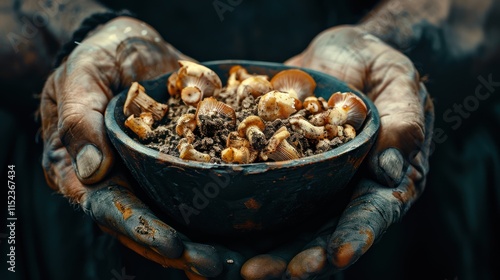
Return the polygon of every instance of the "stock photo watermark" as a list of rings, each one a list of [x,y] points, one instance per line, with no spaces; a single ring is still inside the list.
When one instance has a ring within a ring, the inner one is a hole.
[[[6,225],[8,232],[5,237],[7,240],[7,263],[8,265],[7,270],[11,272],[15,272],[16,266],[16,224],[17,220],[16,211],[16,176],[15,165],[8,165],[7,168],[7,212]],[[4,238],[3,234],[1,238]]]
[[[225,174],[220,177],[213,173],[209,175],[213,180],[205,185],[202,191],[196,187],[192,189],[193,194],[192,205],[188,205],[183,203],[178,206],[179,210],[181,213],[186,224],[190,224],[190,215],[197,215],[210,204],[211,199],[215,198],[219,195],[220,191],[228,186],[230,182],[229,176]]]
[[[37,5],[39,9],[30,16],[22,16],[20,19],[22,26],[19,32],[9,32],[6,36],[12,47],[17,54],[22,46],[29,44],[29,41],[37,36],[41,33],[40,29],[41,30],[48,26],[50,22],[50,18],[54,17],[59,11],[59,7],[69,2],[69,0],[55,0],[51,1],[38,1]]]
[[[500,80],[497,82],[493,80],[493,75],[489,74],[486,78],[481,75],[477,77],[478,84],[475,89],[474,94],[466,96],[460,103],[454,103],[452,107],[444,111],[442,118],[446,124],[450,124],[451,130],[456,130],[461,127],[464,119],[468,119],[475,112],[480,109],[481,102],[486,102],[500,85]],[[434,128],[433,140],[433,144],[442,144],[448,139],[448,135],[443,128]]]
[[[125,267],[122,267],[120,272],[119,272],[115,269],[112,270],[111,273],[113,276],[114,277],[110,279],[112,280],[133,280],[137,277],[136,276],[128,275],[126,271]]]
[[[212,3],[213,6],[221,22],[225,20],[224,15],[227,12],[233,12],[237,6],[238,6],[244,1],[242,0],[214,0]]]

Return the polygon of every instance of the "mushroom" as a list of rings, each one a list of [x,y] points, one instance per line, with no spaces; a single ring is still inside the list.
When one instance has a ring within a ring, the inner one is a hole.
[[[238,132],[234,131],[229,133],[227,139],[226,143],[226,147],[232,147],[236,148],[243,147],[250,147],[250,143],[249,142],[246,138],[242,137],[240,137]]]
[[[316,87],[316,83],[314,79],[307,73],[299,69],[287,69],[280,72],[273,76],[270,82],[275,90],[283,91],[284,92],[288,92],[289,94],[302,102],[307,98],[314,95],[314,91]]]
[[[362,99],[351,92],[339,93],[341,92],[336,92],[328,99],[328,104],[331,108],[328,118],[330,124],[338,125],[342,125],[346,123],[352,125],[356,130],[360,128],[364,121],[367,115],[367,108]]]
[[[353,126],[352,126],[348,124],[344,124],[343,129],[343,135],[345,136],[345,140],[346,142],[355,138],[356,136],[356,131]]]
[[[265,136],[263,132],[265,128],[265,125],[261,118],[257,116],[251,115],[244,119],[239,125],[237,130],[240,137],[244,137],[246,136],[250,143],[252,147],[256,150],[262,150],[266,144],[266,140]]]
[[[242,100],[251,95],[255,98],[264,94],[272,90],[272,85],[267,79],[260,76],[252,76],[242,81],[239,85],[236,92],[237,94],[238,104],[240,104]]]
[[[190,114],[185,114],[179,117],[177,121],[176,129],[176,133],[180,136],[181,136],[185,137],[188,141],[188,143],[192,143],[194,141],[195,137],[195,136],[193,132],[195,130],[196,126],[196,121],[195,116],[196,115],[188,113]]]
[[[237,79],[237,71],[233,71],[235,72],[230,73],[225,90],[225,92],[227,95],[228,96],[232,95],[235,93],[236,93],[238,86],[240,85],[241,81]]]
[[[322,111],[328,110],[329,108],[327,100],[324,99],[324,98],[320,96],[321,97],[317,97],[317,100],[321,103],[322,107]]]
[[[258,156],[258,152],[251,147],[249,141],[245,138],[239,136],[238,132],[233,131],[228,134],[227,143],[226,141],[227,148],[221,152],[221,156],[222,160],[228,163],[250,163],[255,161]]]
[[[200,102],[199,101],[197,108],[195,116],[197,126],[199,127],[201,133],[208,136],[213,134],[216,130],[220,129],[220,127],[211,127],[210,124],[217,121],[221,121],[220,125],[226,126],[230,129],[236,125],[236,114],[233,108],[226,104],[222,102],[218,101],[212,97],[209,97]]]
[[[146,94],[144,87],[137,82],[133,82],[127,94],[127,97],[124,105],[123,110],[124,115],[128,117],[132,115],[139,115],[144,112],[151,112],[153,119],[157,121],[162,119],[166,113],[168,109],[168,105],[156,102],[153,98]]]
[[[330,140],[328,139],[320,139],[316,145],[316,150],[318,151],[322,151],[322,152],[326,151],[330,149]]]
[[[180,95],[181,91],[181,89],[177,87],[177,82],[178,76],[177,72],[173,72],[169,77],[167,81],[167,89],[170,95],[170,96],[174,97]]]
[[[253,77],[259,77],[269,80],[269,77],[266,75],[249,74],[247,70],[248,69],[246,69],[240,65],[235,65],[230,68],[229,73],[230,75],[235,74],[237,80],[241,81],[240,82],[248,78]]]
[[[179,141],[179,143],[177,147],[180,153],[179,158],[187,160],[191,160],[201,162],[209,162],[211,159],[210,155],[203,153],[200,152],[195,149],[192,144],[188,143],[187,139],[184,138]]]
[[[243,164],[252,163],[251,159],[250,150],[246,147],[242,147],[236,148],[232,147],[228,147],[221,152],[221,158],[224,162],[229,163],[236,163]]]
[[[310,96],[306,98],[303,103],[303,108],[304,108],[309,112],[313,114],[323,111],[323,106],[321,102],[317,97],[313,96]]]
[[[210,96],[218,94],[222,87],[222,82],[215,72],[207,67],[187,60],[178,60],[180,67],[178,70],[176,80],[175,76],[168,80],[168,84],[169,92],[176,92],[180,91],[181,98],[186,105],[196,106],[203,98],[205,96]]]
[[[322,126],[328,124],[339,126],[343,125],[347,123],[351,125],[356,129],[360,128],[366,117],[367,113],[367,109],[365,104],[359,97],[352,93],[343,93],[337,92],[331,96],[328,102],[330,108],[323,112],[312,115],[309,119],[310,123],[317,126]]]
[[[297,132],[300,133],[309,139],[314,139],[318,140],[325,139],[331,139],[337,135],[337,127],[332,125],[328,124],[324,126],[315,126],[310,123],[302,117],[298,116],[299,117],[293,117],[289,119],[290,124],[292,125],[292,129]]]
[[[289,144],[286,140],[290,135],[290,134],[284,125],[281,128],[277,130],[269,140],[268,144],[263,150],[260,154],[260,157],[265,161],[270,158],[276,161],[284,160],[295,159],[300,157],[300,155],[294,147]]]
[[[148,138],[152,135],[152,128],[153,122],[154,122],[152,113],[148,112],[144,112],[139,115],[139,117],[135,117],[134,115],[130,115],[126,120],[125,122],[125,126],[132,130],[141,140],[144,140]]]
[[[267,93],[261,97],[258,104],[258,114],[263,120],[268,121],[272,121],[278,119],[285,119],[298,110],[299,101],[288,94],[284,92],[274,90]]]

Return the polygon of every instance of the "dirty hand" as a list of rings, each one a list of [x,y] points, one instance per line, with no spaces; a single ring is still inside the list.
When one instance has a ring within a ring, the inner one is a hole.
[[[99,225],[103,230],[115,236],[125,245],[139,254],[164,266],[184,270],[190,279],[204,279],[200,275],[209,277],[218,275],[222,271],[223,266],[214,247],[181,240],[180,234],[157,218],[133,193],[128,180],[117,170],[124,167],[119,163],[113,165],[115,155],[106,135],[104,124],[104,111],[114,92],[136,81],[146,80],[176,68],[178,59],[188,59],[162,40],[160,35],[151,27],[132,18],[120,17],[101,26],[83,40],[48,79],[43,89],[40,106],[44,145],[43,164],[46,180],[50,186],[73,202],[79,204]]]
[[[434,116],[433,105],[411,61],[400,52],[390,47],[375,37],[355,27],[347,26],[339,26],[328,30],[319,35],[304,52],[289,60],[287,64],[294,66],[311,68],[334,76],[346,82],[352,87],[366,94],[375,103],[381,118],[381,125],[377,141],[371,152],[364,161],[368,174],[357,181],[350,201],[340,217],[335,217],[309,238],[305,245],[294,250],[303,241],[297,240],[296,244],[288,244],[268,254],[256,256],[245,263],[242,270],[242,276],[246,279],[266,279],[270,276],[277,277],[284,275],[289,279],[306,279],[335,272],[340,269],[345,269],[357,260],[379,239],[392,223],[399,221],[409,208],[419,197],[425,186]],[[273,263],[274,269],[264,269],[265,264]]]

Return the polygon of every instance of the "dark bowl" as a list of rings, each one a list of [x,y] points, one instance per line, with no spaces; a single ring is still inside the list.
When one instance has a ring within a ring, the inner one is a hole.
[[[336,194],[346,187],[374,143],[380,126],[378,113],[373,103],[363,94],[356,91],[341,81],[329,75],[308,69],[301,69],[311,74],[317,83],[315,95],[328,99],[332,93],[350,91],[358,95],[368,106],[368,115],[358,135],[352,140],[330,151],[320,154],[289,161],[246,164],[215,164],[186,161],[142,145],[124,125],[125,117],[122,110],[128,88],[117,95],[110,101],[105,114],[105,124],[111,141],[133,176],[138,181],[141,191],[146,193],[160,211],[188,228],[212,234],[223,235],[274,230],[303,221],[314,214],[319,205],[327,205],[335,202]],[[230,67],[234,65],[240,65],[248,69],[249,73],[267,74],[271,77],[278,72],[291,67],[282,64],[252,61],[228,60],[201,63],[217,72],[223,82],[227,80]],[[157,101],[166,103],[169,96],[165,86],[169,73],[154,80],[141,82],[147,93]]]

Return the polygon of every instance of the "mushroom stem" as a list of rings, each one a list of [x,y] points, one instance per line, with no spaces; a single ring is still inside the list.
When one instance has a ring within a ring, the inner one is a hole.
[[[225,149],[221,152],[221,158],[224,162],[229,163],[233,163],[246,164],[251,162],[250,150],[246,147],[241,146],[243,147],[236,148],[232,147],[229,147]]]
[[[254,126],[249,127],[246,132],[246,136],[250,143],[253,148],[257,150],[261,150],[266,144],[266,140],[265,135],[260,129],[258,126],[254,125]]]
[[[260,155],[263,160],[267,160],[270,154],[274,152],[281,143],[283,141],[291,135],[285,126],[282,126],[281,128],[277,130],[269,140],[267,146],[261,151]]]
[[[356,131],[354,127],[348,124],[344,124],[344,126],[343,133],[345,137],[345,141],[348,141],[354,139],[356,136]]]
[[[328,138],[326,139],[331,139],[337,135],[337,131],[336,126],[329,125],[323,126],[315,126],[310,123],[306,120],[301,117],[294,117],[289,120],[292,127],[296,132],[303,134],[306,138],[311,139],[316,139],[318,140]]]
[[[132,130],[141,140],[144,140],[148,138],[152,135],[152,130],[153,118],[151,113],[147,112],[143,113],[141,113],[139,117],[135,117],[134,115],[130,115],[126,120],[125,122],[125,126]]]
[[[176,131],[177,134],[186,138],[188,142],[189,143],[190,143],[194,142],[195,138],[195,136],[193,132],[194,131],[196,127],[196,123],[195,116],[194,114],[184,114],[177,120]]]
[[[211,159],[210,155],[203,153],[200,152],[195,149],[192,144],[188,143],[186,139],[182,139],[179,143],[178,148],[180,153],[179,157],[182,159],[188,160],[192,160],[200,162],[209,162]]]
[[[146,94],[144,87],[137,82],[133,82],[127,94],[127,97],[124,105],[123,112],[125,116],[135,115],[139,115],[144,112],[150,112],[154,120],[157,121],[162,119],[166,113],[168,109],[168,105],[156,102],[153,98]]]

